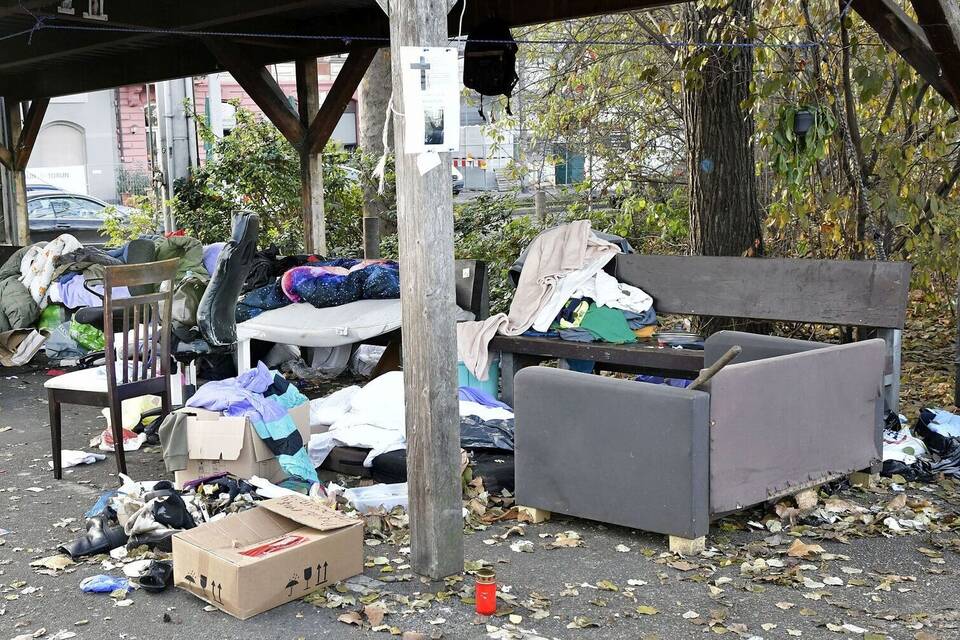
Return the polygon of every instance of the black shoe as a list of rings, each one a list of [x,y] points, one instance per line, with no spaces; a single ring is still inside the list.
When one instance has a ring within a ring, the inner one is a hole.
[[[147,592],[156,593],[164,591],[170,585],[172,581],[173,568],[171,563],[165,561],[153,560],[147,568],[142,572],[138,578],[139,585]]]
[[[58,550],[75,558],[103,553],[107,553],[113,549],[125,545],[128,539],[123,527],[107,516],[103,514],[86,519],[87,533],[74,541],[60,546]]]

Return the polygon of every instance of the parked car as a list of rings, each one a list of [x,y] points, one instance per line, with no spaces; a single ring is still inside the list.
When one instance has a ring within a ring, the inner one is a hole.
[[[43,188],[27,190],[27,206],[31,240],[34,242],[51,240],[64,233],[71,234],[84,244],[103,244],[108,240],[99,233],[106,216],[106,210],[110,205],[92,196],[70,193]],[[122,206],[113,206],[120,214],[128,214],[132,209]]]
[[[458,195],[463,191],[465,182],[463,174],[454,166],[452,169],[452,180],[453,194]]]

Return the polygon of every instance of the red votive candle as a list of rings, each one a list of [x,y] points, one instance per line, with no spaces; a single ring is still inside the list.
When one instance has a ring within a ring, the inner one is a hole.
[[[482,568],[475,573],[475,602],[476,612],[480,615],[488,616],[495,614],[497,608],[496,599],[496,590],[495,573],[493,569],[489,568]]]

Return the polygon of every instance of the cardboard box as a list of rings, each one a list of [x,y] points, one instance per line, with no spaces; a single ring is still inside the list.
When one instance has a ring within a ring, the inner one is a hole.
[[[219,413],[197,408],[185,409],[192,414],[187,421],[188,459],[186,468],[175,472],[175,481],[177,488],[187,481],[226,471],[245,480],[255,475],[274,482],[282,480],[285,476],[273,453],[258,435],[253,425],[247,418],[224,416]],[[305,403],[288,411],[298,429],[305,445],[310,441],[309,404]]]
[[[326,507],[306,497],[286,496],[261,502],[254,508],[174,534],[172,543],[175,584],[238,619],[245,619],[285,603],[302,598],[317,589],[361,573],[363,569],[363,522]]]

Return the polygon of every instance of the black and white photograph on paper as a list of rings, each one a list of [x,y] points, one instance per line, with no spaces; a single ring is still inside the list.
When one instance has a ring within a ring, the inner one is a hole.
[[[402,109],[405,131],[405,149],[407,153],[441,152],[456,151],[459,147],[459,133],[460,86],[459,69],[456,50],[448,47],[401,47],[400,54],[402,77]]]
[[[424,127],[425,133],[424,138],[424,142],[427,146],[436,145],[442,145],[444,141],[444,113],[442,108],[426,108],[424,111]]]

